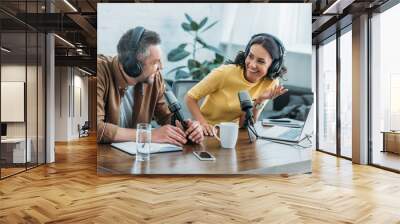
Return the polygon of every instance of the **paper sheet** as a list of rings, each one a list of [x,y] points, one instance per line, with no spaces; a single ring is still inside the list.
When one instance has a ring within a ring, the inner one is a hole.
[[[182,147],[176,146],[177,145],[158,143],[151,143],[150,149],[150,153],[160,153],[167,152],[182,151]],[[135,155],[136,153],[136,142],[123,142],[119,143],[112,143],[111,146],[127,153],[131,155]]]

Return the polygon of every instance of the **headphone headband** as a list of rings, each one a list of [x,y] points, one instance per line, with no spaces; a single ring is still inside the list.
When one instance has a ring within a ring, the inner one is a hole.
[[[145,28],[141,26],[137,26],[139,27],[136,27],[130,31],[132,37],[132,41],[130,47],[134,51],[129,51],[129,55],[126,55],[126,59],[121,61],[121,62],[123,66],[124,70],[128,75],[132,77],[136,77],[140,75],[142,72],[142,68],[141,64],[137,59],[136,57],[139,46],[138,46],[143,35],[145,31]]]
[[[136,49],[135,50],[135,54],[136,53],[138,46],[138,45],[145,30],[144,27],[139,26],[135,28],[131,31],[132,33],[132,37],[133,35],[132,40],[133,38],[132,44],[132,48]]]

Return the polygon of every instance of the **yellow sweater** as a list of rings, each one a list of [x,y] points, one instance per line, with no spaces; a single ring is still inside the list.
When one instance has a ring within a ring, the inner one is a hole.
[[[248,82],[244,77],[244,70],[238,66],[230,64],[232,65],[223,65],[215,69],[191,89],[189,90],[188,95],[197,100],[206,97],[200,109],[201,113],[208,122],[213,125],[223,122],[238,122],[240,117],[242,114],[238,97],[238,92],[242,90],[247,90],[252,98],[255,99],[268,88],[278,84],[278,80],[262,79],[256,83]]]

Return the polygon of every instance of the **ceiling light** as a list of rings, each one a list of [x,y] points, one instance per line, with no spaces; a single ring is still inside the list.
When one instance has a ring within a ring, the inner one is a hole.
[[[64,1],[73,11],[78,12],[78,11],[72,4],[67,1],[69,0],[64,0]]]
[[[322,14],[342,14],[344,9],[353,3],[356,0],[337,0],[326,9],[324,11]]]
[[[78,71],[79,70],[84,73],[91,76],[92,74],[87,71],[82,69],[78,67]]]
[[[65,39],[60,36],[56,34],[54,34],[56,37],[68,45],[74,48],[75,48],[75,45],[74,45]]]
[[[12,51],[4,47],[1,47],[1,51],[3,51],[7,53],[10,53]]]

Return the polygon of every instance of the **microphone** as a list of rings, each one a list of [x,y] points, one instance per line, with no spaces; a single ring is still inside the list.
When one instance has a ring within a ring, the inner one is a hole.
[[[245,112],[245,119],[244,124],[243,126],[248,129],[247,130],[250,142],[251,142],[259,137],[256,130],[254,126],[254,117],[252,109],[253,107],[253,103],[249,94],[247,90],[242,90],[244,91],[239,91],[238,95],[240,103],[241,109],[241,110]]]
[[[174,120],[178,120],[181,124],[185,131],[186,130],[188,129],[188,127],[183,114],[181,110],[182,107],[181,106],[175,95],[171,90],[170,88],[166,86],[166,89],[164,95],[167,101],[169,110],[174,114],[174,116],[173,123],[174,121]]]
[[[249,121],[252,126],[254,123],[254,117],[252,109],[253,107],[253,103],[249,94],[248,91],[244,90],[238,93],[239,100],[240,102],[241,110],[245,112],[246,114],[246,121]],[[246,122],[245,121],[246,128],[248,124],[247,122]]]

